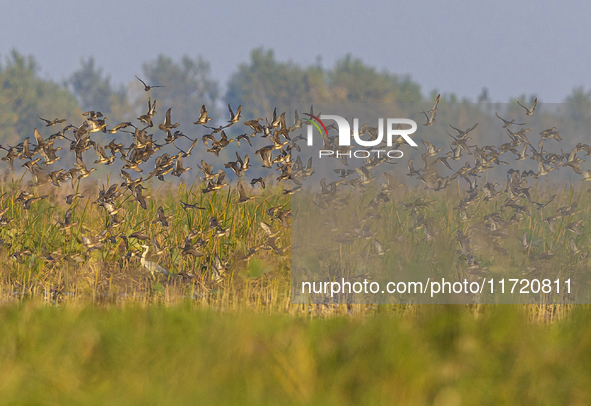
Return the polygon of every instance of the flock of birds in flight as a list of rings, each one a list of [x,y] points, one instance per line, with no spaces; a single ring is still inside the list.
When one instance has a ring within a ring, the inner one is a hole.
[[[0,146],[7,153],[2,159],[13,167],[15,159],[26,160],[22,166],[27,168],[34,178],[33,187],[51,183],[58,189],[63,182],[70,182],[72,193],[64,197],[68,206],[85,195],[76,192],[80,181],[88,177],[96,168],[89,168],[83,158],[83,153],[93,147],[97,157],[93,164],[112,165],[118,157],[123,163],[120,173],[123,182],[113,184],[107,189],[100,190],[93,203],[106,211],[108,218],[107,227],[96,235],[83,235],[80,240],[86,248],[85,257],[90,251],[102,249],[108,241],[114,244],[122,238],[127,249],[126,258],[139,257],[139,252],[131,249],[128,241],[138,240],[142,243],[141,265],[150,272],[168,274],[158,263],[146,260],[150,249],[159,256],[166,252],[157,240],[141,231],[125,235],[114,231],[126,220],[122,215],[122,198],[126,193],[145,211],[148,207],[144,184],[154,178],[164,181],[167,174],[178,177],[192,168],[184,166],[183,160],[190,157],[200,138],[192,139],[176,128],[180,125],[172,121],[172,108],[167,109],[163,123],[157,126],[166,135],[163,143],[158,143],[148,131],[154,127],[153,118],[156,114],[157,101],[149,98],[147,112],[139,117],[140,126],[129,122],[122,122],[112,128],[107,128],[107,119],[101,112],[89,111],[82,114],[87,118],[80,126],[70,124],[45,139],[35,127],[34,131],[35,145],[27,137],[15,146]],[[221,151],[234,141],[239,146],[253,146],[251,139],[259,134],[271,142],[254,152],[260,157],[265,168],[272,168],[275,164],[280,173],[276,180],[292,179],[299,171],[291,161],[289,132],[303,126],[301,121],[290,127],[285,126],[285,113],[278,116],[274,111],[272,121],[261,124],[262,118],[243,122],[252,132],[229,139],[224,130],[239,123],[241,116],[241,105],[235,111],[228,105],[230,117],[226,125],[215,127],[207,125],[211,119],[204,104],[195,124],[207,129],[207,134],[201,137],[202,143],[207,147],[206,151],[218,157]],[[203,160],[198,167],[206,184],[200,191],[205,194],[224,188],[229,184],[225,170],[230,169],[241,180],[251,166],[249,155],[238,151],[234,160],[215,171],[214,166]],[[185,238],[181,251],[182,256],[202,257],[206,254],[201,250],[210,239],[229,235],[229,229],[222,226],[213,215],[209,220],[210,238],[204,232],[191,231]],[[261,220],[260,226],[267,237],[265,242],[249,249],[246,254],[238,257],[238,261],[248,260],[261,249],[281,254],[290,248],[277,246],[279,229]],[[75,156],[73,167],[50,170],[51,166],[62,158],[56,153],[63,148],[54,145],[56,140],[69,140],[69,149]],[[291,210],[279,206],[266,208],[269,223],[275,221],[284,231],[290,227]],[[114,139],[106,145],[90,137],[94,133],[116,134],[120,132],[131,134],[134,141],[127,147]],[[166,145],[173,145],[179,151],[173,155],[165,153],[155,157],[153,170],[146,176],[133,177],[132,173],[143,174],[141,166]],[[211,278],[220,281],[230,261],[222,261],[217,253],[211,253]],[[28,211],[34,203],[49,197],[49,195],[36,196],[28,191],[22,191],[14,201]],[[254,200],[240,180],[237,186],[238,194],[237,205]],[[61,228],[68,231],[73,225],[71,207],[66,213],[63,221],[56,223]],[[170,227],[164,208],[160,205],[155,223]],[[0,226],[6,226],[13,220],[7,216],[8,207],[0,211]],[[192,141],[188,149],[183,150],[174,144],[180,137]],[[49,128],[64,123],[65,119],[48,120],[38,116]],[[204,210],[206,208],[180,200],[184,210]],[[263,176],[251,179],[250,185],[265,188],[265,181]],[[26,249],[9,255],[16,260],[33,253]],[[158,86],[150,86],[138,78],[147,92]],[[55,262],[54,255],[41,255],[51,262]],[[291,194],[293,190],[283,190],[283,194]],[[280,153],[273,157],[275,151]]]
[[[407,177],[418,179],[428,190],[436,192],[446,189],[456,179],[465,181],[467,186],[460,195],[460,201],[455,207],[460,221],[455,230],[458,259],[466,275],[477,280],[490,274],[487,266],[482,264],[483,253],[495,253],[505,256],[510,255],[509,246],[515,237],[520,243],[518,249],[532,260],[521,271],[531,275],[549,270],[543,262],[556,256],[553,246],[542,252],[536,247],[543,246],[539,240],[534,242],[526,230],[520,235],[514,228],[526,228],[523,219],[530,219],[534,210],[539,212],[551,235],[557,236],[559,220],[563,219],[568,256],[583,258],[588,254],[578,244],[584,239],[584,218],[576,219],[578,202],[556,208],[544,217],[544,212],[555,199],[556,193],[543,202],[535,201],[528,179],[539,179],[553,171],[570,169],[587,181],[591,181],[591,171],[582,169],[583,158],[577,154],[591,155],[591,146],[580,142],[570,151],[558,153],[546,151],[544,143],[563,141],[560,132],[554,127],[542,130],[536,147],[526,135],[530,130],[525,122],[519,122],[515,119],[506,119],[495,113],[509,139],[500,145],[480,145],[472,140],[471,134],[478,126],[477,122],[464,129],[448,124],[455,133],[446,133],[451,137],[450,150],[444,153],[442,148],[422,139],[425,150],[421,151],[422,168],[415,167],[415,158],[409,159]],[[382,174],[385,180],[378,189],[377,195],[365,207],[359,206],[363,213],[358,215],[347,200],[350,195],[341,185],[347,185],[364,192],[366,186],[378,179],[369,172],[382,163],[394,164],[396,160],[374,155],[365,159],[363,165],[354,169],[334,168],[340,179],[327,183],[326,179],[321,180],[322,191],[311,198],[324,220],[323,226],[332,233],[329,240],[338,243],[334,247],[350,245],[359,240],[373,240],[373,247],[361,253],[361,258],[373,255],[380,257],[386,255],[397,241],[404,241],[405,236],[385,236],[388,240],[384,245],[376,238],[379,233],[377,229],[385,223],[376,209],[388,202],[401,184],[393,171],[385,170]],[[409,232],[423,231],[422,243],[434,240],[438,232],[438,214],[430,209],[437,199],[429,200],[422,196],[401,205],[412,214]],[[504,165],[509,166],[504,191],[497,182],[485,181],[479,185],[484,173]],[[512,169],[508,161],[511,154],[519,162],[528,158],[536,162],[538,171]],[[490,201],[498,202],[496,212],[485,212],[480,220],[470,213],[470,208]],[[438,95],[431,110],[422,112],[425,118],[422,126],[431,127],[435,123],[441,95]],[[526,116],[533,116],[538,102],[537,97],[530,107],[518,102]],[[332,148],[341,152],[340,156],[344,165],[348,165],[346,152],[350,147],[339,147],[333,142]],[[375,139],[378,129],[363,126],[362,132]],[[406,142],[399,136],[391,148],[400,149]],[[337,276],[331,274],[331,269],[341,269],[324,261],[329,278]],[[453,169],[451,163],[469,157],[460,168]],[[453,171],[448,177],[440,174],[447,169]],[[354,259],[360,253],[357,248],[351,251]],[[346,262],[355,267],[355,262],[344,257]],[[313,241],[304,250],[313,249]],[[387,148],[385,143],[374,149]],[[470,222],[467,228],[458,225]],[[335,256],[342,259],[342,253]],[[360,176],[349,179],[356,174]],[[326,251],[325,245],[320,249]]]
[[[0,146],[7,154],[1,159],[13,166],[16,159],[27,160],[23,165],[33,175],[35,187],[50,183],[59,188],[62,182],[69,181],[73,192],[65,197],[67,205],[84,196],[77,192],[78,183],[97,169],[88,167],[82,154],[92,147],[97,155],[94,165],[111,165],[119,158],[123,163],[120,173],[123,181],[100,191],[94,203],[106,211],[108,218],[107,227],[96,235],[80,236],[87,253],[123,239],[127,250],[126,257],[140,257],[139,252],[132,250],[127,242],[134,239],[142,242],[141,265],[150,272],[168,274],[163,267],[146,259],[151,248],[157,256],[166,252],[156,239],[140,231],[125,235],[116,233],[116,228],[126,220],[120,214],[122,207],[121,198],[126,194],[143,209],[147,209],[144,183],[156,178],[163,182],[168,174],[179,177],[190,169],[183,164],[199,143],[199,136],[193,139],[183,133],[172,118],[172,107],[166,111],[164,121],[156,127],[166,135],[162,143],[158,143],[149,132],[154,126],[157,102],[149,97],[146,113],[138,117],[139,125],[124,121],[108,129],[107,120],[100,112],[90,111],[83,113],[86,118],[80,126],[70,124],[45,139],[35,127],[33,144],[28,137],[15,146]],[[497,115],[511,141],[498,146],[469,145],[470,133],[477,128],[478,122],[465,130],[449,125],[457,133],[452,135],[451,150],[440,156],[442,149],[423,139],[426,152],[421,155],[424,166],[416,170],[413,159],[409,159],[407,176],[416,178],[425,184],[425,188],[437,191],[445,189],[454,179],[461,178],[468,182],[469,188],[457,207],[462,221],[468,220],[467,208],[479,202],[492,200],[503,194],[508,195],[500,210],[513,209],[513,217],[506,222],[499,213],[485,215],[483,225],[497,251],[506,251],[498,241],[507,235],[507,228],[531,213],[531,208],[542,210],[552,202],[555,196],[544,202],[536,202],[531,198],[527,177],[538,178],[561,168],[569,168],[591,181],[591,171],[582,171],[580,152],[591,155],[591,145],[579,144],[569,153],[558,154],[544,151],[544,140],[561,141],[560,132],[553,128],[542,131],[537,148],[528,140],[526,124],[503,118]],[[245,189],[244,174],[252,167],[249,155],[240,153],[241,147],[253,147],[253,139],[258,135],[270,142],[255,151],[264,168],[275,168],[279,173],[276,181],[292,181],[296,186],[281,193],[292,194],[302,190],[302,180],[314,174],[311,157],[304,166],[300,154],[292,163],[292,151],[302,151],[296,142],[304,139],[303,135],[292,138],[291,134],[304,126],[296,111],[293,126],[286,125],[285,113],[279,115],[274,111],[271,120],[253,119],[242,123],[252,131],[229,139],[224,130],[239,123],[241,118],[241,105],[235,111],[228,105],[230,117],[226,124],[216,127],[208,125],[211,119],[204,104],[195,123],[208,131],[201,138],[207,152],[219,157],[220,152],[234,141],[239,148],[235,159],[217,170],[203,159],[198,167],[206,184],[200,191],[205,194],[224,188],[228,183],[225,169],[231,169],[238,178],[236,204],[244,204],[256,198]],[[323,178],[320,183],[321,191],[313,196],[312,202],[325,213],[343,206],[343,197],[337,194],[343,184],[362,190],[378,178],[369,171],[385,162],[393,163],[385,156],[364,159],[363,165],[354,169],[334,169],[340,179],[329,184]],[[278,230],[290,228],[291,211],[279,205],[268,209],[269,222],[277,221],[277,228],[261,221],[260,226],[267,238],[265,242],[250,249],[237,260],[249,260],[260,248],[282,254],[290,247],[277,247]],[[500,157],[508,153],[515,154],[517,160],[531,159],[537,162],[538,172],[509,169],[505,193],[497,190],[498,184],[489,182],[481,186],[476,183],[482,173],[496,165],[507,164]],[[212,232],[208,238],[203,231],[191,231],[186,237],[180,251],[183,256],[203,257],[205,253],[201,250],[209,239],[229,235],[215,217],[211,217],[209,222]],[[381,256],[388,252],[369,230],[366,220],[355,220],[349,229],[338,228],[337,242],[350,245],[357,237],[374,238],[375,255]],[[474,243],[470,237],[457,230],[457,239],[468,273],[479,275],[484,273],[474,252]],[[433,239],[434,235],[430,222],[420,210],[431,203],[420,196],[414,202],[402,204],[414,214],[415,230],[424,229],[424,242]],[[375,208],[390,200],[388,196],[399,184],[390,172],[384,171],[386,181],[368,207]],[[61,157],[56,154],[61,148],[54,145],[57,140],[69,140],[69,149],[75,156],[73,168],[50,169]],[[102,145],[90,136],[94,133],[116,134],[122,132],[131,134],[133,141],[128,147],[114,140]],[[442,177],[435,165],[440,164],[451,170],[450,160],[459,161],[464,154],[474,157],[474,166],[467,162],[450,176]],[[217,253],[210,253],[212,279],[220,281],[230,262],[221,260]],[[153,170],[144,178],[141,166],[166,145],[173,145],[178,152],[172,155],[164,153],[155,158]],[[14,201],[22,204],[25,210],[48,195],[38,196],[23,190]],[[347,147],[338,146],[337,135],[324,138],[324,148],[340,152],[344,166],[348,165],[345,154]],[[560,208],[546,220],[551,230],[558,218],[577,213],[575,204]],[[433,109],[423,112],[427,127],[434,125],[441,96],[437,95]],[[68,231],[73,225],[71,208],[57,225]],[[168,219],[161,205],[155,222],[168,227]],[[364,125],[359,132],[375,139],[378,130]],[[5,226],[11,222],[6,209],[0,211],[0,226]],[[251,186],[265,188],[265,177],[257,177],[250,180]],[[574,235],[580,235],[581,220],[567,225]],[[189,149],[183,150],[174,143],[183,137],[191,142]],[[39,117],[49,128],[64,123],[64,119],[49,120]],[[520,104],[527,116],[534,115],[537,98],[531,107]],[[204,210],[196,204],[180,201],[185,210]],[[11,254],[15,260],[32,253],[29,249]],[[582,253],[571,236],[572,253]],[[394,141],[393,149],[400,148],[405,140],[399,138]],[[138,77],[146,92],[158,86],[148,85]],[[531,247],[524,233],[523,248]],[[511,131],[512,126],[522,127],[517,131]],[[134,178],[130,172],[143,175]],[[550,252],[541,255],[551,256]]]

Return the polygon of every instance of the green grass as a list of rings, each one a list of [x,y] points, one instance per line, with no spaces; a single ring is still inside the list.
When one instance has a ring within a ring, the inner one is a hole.
[[[189,304],[175,307],[118,308],[66,306],[62,309],[28,303],[0,308],[0,404],[67,404],[178,405],[182,404],[333,405],[409,405],[590,404],[591,314],[588,310],[576,310],[568,320],[551,324],[532,324],[518,306],[486,306],[476,313],[461,306],[436,307],[423,305],[417,314],[395,317],[380,312],[364,319],[347,317],[320,320],[282,315],[265,315],[247,311],[229,314],[200,310]]]
[[[139,405],[188,404],[327,405],[590,404],[591,311],[582,306],[564,305],[490,306],[362,305],[296,305],[290,303],[290,251],[281,255],[262,249],[248,262],[237,258],[268,239],[258,223],[264,220],[280,231],[279,247],[290,245],[290,232],[266,213],[271,206],[289,207],[290,201],[277,187],[266,188],[256,200],[237,206],[235,188],[209,194],[195,193],[199,185],[151,190],[147,211],[122,197],[126,222],[108,235],[126,235],[141,229],[169,248],[164,256],[151,258],[167,268],[172,275],[153,277],[143,271],[137,259],[122,259],[124,244],[107,242],[102,249],[88,253],[79,238],[83,235],[96,235],[105,228],[107,213],[92,204],[96,191],[74,204],[73,220],[79,223],[67,232],[55,226],[67,209],[60,195],[35,203],[28,212],[14,202],[20,186],[4,184],[0,203],[13,221],[0,229],[4,244],[0,251],[0,404],[106,404]],[[463,260],[457,253],[457,195],[419,211],[430,219],[442,243],[423,242],[423,231],[414,227],[415,216],[401,205],[420,196],[407,189],[378,208],[386,222],[380,222],[378,237],[404,236],[385,257],[387,264],[398,255],[411,265],[434,257],[462,272]],[[589,194],[564,191],[543,211],[523,219],[511,229],[511,238],[502,242],[514,254],[517,238],[526,230],[532,242],[532,251],[507,258],[484,249],[477,254],[489,268],[525,269],[540,264],[535,256],[551,247],[557,254],[553,262],[544,263],[543,270],[562,263],[587,273],[589,261],[588,229],[576,239],[583,252],[569,256],[567,218],[560,221],[553,235],[541,220],[576,199],[581,203],[577,219],[589,217]],[[231,232],[226,237],[212,238],[203,246],[203,258],[180,257],[180,247],[189,231],[201,231],[210,238],[209,218],[214,216]],[[481,222],[485,214],[499,210],[499,202],[481,202],[468,210],[472,220],[459,226],[465,231]],[[230,266],[221,283],[212,280],[209,270],[215,253]],[[168,229],[154,223],[160,204],[170,218]],[[204,211],[187,212],[181,208],[178,199],[206,207]],[[356,242],[342,251],[366,250],[371,241]],[[354,205],[359,214],[373,195],[369,193]],[[22,250],[30,252],[14,262],[9,254]],[[138,250],[139,242],[133,241],[129,250]],[[50,253],[57,261],[43,259]],[[502,214],[508,221],[511,211]]]
[[[104,241],[104,248],[89,252],[81,241],[82,236],[96,237],[106,228],[109,215],[94,203],[98,192],[96,185],[85,192],[85,197],[68,206],[64,201],[66,191],[57,191],[51,186],[30,189],[36,196],[50,193],[49,198],[34,203],[29,211],[13,201],[23,188],[18,180],[0,185],[0,208],[6,208],[10,222],[0,229],[0,236],[4,241],[0,246],[0,302],[31,297],[48,297],[56,302],[75,300],[92,303],[122,301],[151,303],[196,296],[218,297],[221,291],[238,292],[252,279],[265,279],[271,285],[279,283],[288,285],[290,257],[262,250],[252,262],[238,260],[251,248],[265,242],[266,236],[259,225],[260,221],[274,223],[273,228],[278,226],[265,211],[272,206],[289,207],[289,199],[281,195],[280,190],[272,186],[258,193],[257,198],[246,205],[236,205],[237,193],[233,184],[222,191],[202,195],[198,182],[190,186],[183,184],[173,187],[163,183],[160,188],[146,192],[151,196],[145,211],[126,194],[118,200],[121,207],[120,218],[125,220],[120,226],[109,228]],[[173,275],[169,278],[153,278],[141,268],[137,254],[141,254],[141,241],[130,238],[128,248],[121,237],[129,235],[135,231],[142,231],[151,238],[158,240],[165,251],[161,256],[149,255],[151,261],[156,261]],[[200,232],[205,244],[200,248],[204,257],[181,256],[181,249],[189,232]],[[222,283],[214,283],[209,272],[216,253],[228,269]],[[210,217],[216,217],[221,227],[229,230],[228,235],[216,238],[209,224]],[[76,223],[70,230],[64,230],[57,225],[69,208],[73,210],[72,221]],[[169,223],[169,228],[154,223],[159,206],[164,207]],[[289,229],[280,226],[281,233],[277,239],[279,247],[289,245]],[[206,210],[184,210],[179,201],[197,203]],[[26,251],[17,259],[10,259],[11,254]],[[136,258],[125,258],[125,253],[135,252]]]

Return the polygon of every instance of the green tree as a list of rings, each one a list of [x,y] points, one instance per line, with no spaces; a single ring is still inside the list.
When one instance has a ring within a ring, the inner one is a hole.
[[[82,109],[86,111],[91,110],[100,111],[112,121],[122,121],[127,118],[132,117],[125,117],[127,98],[127,94],[126,89],[121,85],[117,90],[111,85],[109,76],[104,77],[102,69],[96,67],[94,57],[91,57],[87,60],[81,59],[81,68],[73,73],[66,82],[79,102]]]
[[[172,120],[179,123],[185,130],[193,126],[192,122],[197,120],[202,105],[206,105],[209,115],[215,119],[218,115],[216,108],[219,92],[219,85],[211,76],[210,64],[199,55],[195,60],[184,54],[178,63],[171,58],[160,54],[156,60],[143,64],[144,77],[141,79],[149,85],[159,85],[164,87],[151,89],[148,96],[143,89],[143,85],[137,81],[135,87],[141,95],[137,100],[141,114],[145,114],[147,106],[146,102],[149,96],[152,100],[157,99],[157,111],[159,115],[156,119],[162,121],[164,114],[168,108],[172,108]]]
[[[252,50],[249,64],[241,64],[229,80],[225,101],[233,105],[242,104],[244,116],[250,118],[269,117],[275,107],[280,111],[288,110],[292,103],[354,102],[387,103],[402,102],[406,103],[422,101],[420,87],[407,76],[399,76],[385,72],[378,72],[372,67],[367,66],[360,60],[348,55],[336,63],[333,69],[326,71],[318,63],[305,69],[290,61],[286,62],[276,62],[273,50],[266,51],[261,48]]]
[[[32,135],[35,127],[41,128],[45,125],[36,115],[49,119],[60,118],[66,119],[68,123],[79,124],[81,120],[81,112],[74,96],[63,86],[51,81],[38,78],[39,68],[32,56],[23,56],[17,50],[12,50],[10,54],[5,60],[5,64],[0,66],[0,138],[3,142],[14,143]]]
[[[285,63],[276,62],[273,50],[265,51],[261,48],[252,50],[250,64],[240,64],[237,72],[232,75],[228,83],[228,87],[225,100],[233,106],[243,105],[243,113],[246,118],[261,118],[270,117],[275,106],[280,111],[286,111],[292,103],[309,102],[319,102],[327,100],[327,90],[324,78],[324,73],[318,65],[304,70],[290,61]]]
[[[328,81],[330,86],[333,102],[380,103],[407,103],[420,102],[422,98],[419,85],[411,80],[409,76],[400,77],[386,71],[379,73],[375,68],[365,65],[361,59],[354,58],[349,54],[336,63],[334,68],[328,74]]]
[[[567,96],[565,102],[567,103],[568,115],[571,119],[575,120],[579,120],[588,121],[591,117],[591,90],[585,91],[584,87],[580,86],[573,89],[570,95]]]
[[[491,102],[489,94],[489,90],[487,87],[483,87],[477,99],[477,102],[480,103],[489,103]]]

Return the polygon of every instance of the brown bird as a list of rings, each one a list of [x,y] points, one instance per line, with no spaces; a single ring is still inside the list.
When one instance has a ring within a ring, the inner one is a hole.
[[[518,101],[517,102],[520,106],[526,110],[526,115],[530,116],[531,114],[532,116],[537,105],[538,100],[536,97],[535,99],[531,108],[531,109],[523,105]]]
[[[74,166],[78,171],[78,175],[77,179],[80,180],[85,178],[89,176],[92,172],[96,170],[96,168],[92,168],[88,170],[85,164],[82,160],[81,157],[77,157],[77,162],[73,164]]]
[[[149,98],[148,103],[148,113],[139,117],[138,120],[139,120],[148,126],[151,127],[153,126],[153,123],[151,119],[156,113],[156,105],[157,101],[156,99],[152,105],[151,100],[151,98]]]
[[[163,123],[159,125],[159,129],[165,132],[166,132],[177,127],[180,124],[176,123],[172,124],[171,119],[171,109],[173,108],[169,108],[166,113],[164,122]]]
[[[478,125],[478,123],[475,124],[475,125],[471,127],[464,131],[457,128],[449,124],[451,128],[455,130],[458,134],[457,137],[462,139],[466,138],[469,133],[475,129]]]
[[[106,154],[104,150],[98,142],[96,142],[95,145],[95,153],[97,154],[98,158],[94,163],[96,164],[100,164],[105,163],[103,164],[110,165],[114,163],[115,157],[113,154],[109,158]]]
[[[185,256],[190,255],[197,258],[197,257],[201,257],[204,255],[203,252],[198,249],[191,242],[190,234],[186,239],[185,238],[184,244],[181,248],[181,256]]]
[[[194,124],[199,124],[203,125],[210,121],[212,117],[208,117],[208,114],[204,104],[202,106],[199,118],[198,119]]]
[[[60,183],[64,175],[62,174],[64,171],[63,169],[59,169],[59,170],[51,172],[48,175],[51,180],[52,184],[57,187],[60,187]]]
[[[151,238],[144,233],[140,231],[138,231],[129,235],[127,238],[134,238],[143,241],[150,239]]]
[[[176,154],[175,169],[170,173],[174,176],[180,177],[183,173],[191,169],[190,167],[183,167],[183,158],[182,153]]]
[[[78,193],[67,195],[65,199],[67,204],[70,205],[72,204],[74,198],[83,198],[85,197],[81,194]]]
[[[427,112],[426,113],[423,109],[423,113],[428,121],[422,125],[427,126],[431,126],[433,125],[435,121],[435,117],[438,110],[438,104],[442,95],[438,94],[433,108]]]
[[[146,92],[150,90],[152,88],[163,87],[165,86],[157,85],[148,85],[142,80],[139,77],[135,76],[144,86],[144,89]]]
[[[261,118],[260,118],[256,120],[251,120],[244,122],[244,124],[252,128],[254,132],[250,137],[254,137],[257,133],[262,133],[265,131],[259,122],[263,119]]]
[[[109,130],[107,131],[112,134],[117,132],[118,130],[123,129],[129,127],[136,127],[130,122],[123,122],[117,125],[113,128]]]
[[[198,165],[198,167],[201,171],[204,177],[204,181],[209,181],[216,177],[216,176],[220,174],[221,169],[217,171],[219,172],[213,173],[213,166],[202,160],[201,162],[201,166]]]
[[[53,120],[49,120],[42,118],[38,115],[37,116],[38,118],[45,122],[46,122],[46,127],[49,127],[59,123],[62,123],[66,121],[65,119],[60,119],[56,118]]]
[[[250,146],[252,147],[252,143],[251,143],[250,139],[246,133],[245,133],[236,137],[236,141],[239,148],[241,146],[240,141],[243,140],[247,141]]]
[[[258,177],[260,178],[255,178],[251,180],[251,185],[254,186],[258,183],[260,183],[262,188],[265,189],[265,183],[263,177]]]
[[[158,209],[158,215],[157,219],[152,222],[153,224],[160,223],[162,226],[167,227],[169,226],[166,215],[165,216],[164,210],[162,206],[161,205]]]
[[[57,222],[57,225],[61,228],[65,230],[68,230],[73,226],[77,224],[77,222],[75,223],[72,222],[72,210],[70,207],[65,214],[63,222]]]
[[[23,205],[23,206],[25,210],[29,210],[31,206],[31,204],[39,200],[45,199],[49,197],[49,195],[43,195],[45,196],[34,197],[24,200]]]
[[[228,108],[231,116],[230,120],[228,122],[232,124],[233,124],[237,123],[240,119],[240,117],[242,108],[241,104],[238,108],[235,115],[234,113],[230,105],[231,104],[228,104]]]
[[[272,239],[276,237],[280,232],[280,229],[273,231],[270,225],[264,222],[261,222],[259,223],[264,232],[266,233],[269,239]]]
[[[202,189],[202,193],[207,193],[220,189],[228,184],[225,178],[226,178],[226,174],[221,168],[218,172],[218,177],[216,181],[217,182],[214,182],[210,180],[207,185],[206,188]]]
[[[255,198],[255,196],[253,196],[247,197],[245,191],[244,187],[242,182],[238,182],[238,186],[239,198],[238,203],[240,204],[245,203]]]
[[[103,230],[98,236],[81,236],[82,243],[86,246],[88,252],[100,249],[104,247],[105,243],[104,243],[106,235],[107,230]]]
[[[440,147],[436,149],[434,145],[427,141],[423,140],[422,139],[422,143],[428,148],[428,152],[425,155],[429,157],[431,157],[436,155],[444,148]]]
[[[510,120],[510,121],[503,118],[498,115],[498,113],[495,113],[498,118],[503,121],[503,128],[506,128],[512,125],[518,125],[522,126],[526,124],[527,123],[517,123],[516,124],[515,119]]]
[[[225,168],[230,168],[235,172],[238,177],[241,177],[245,171],[249,169],[251,166],[249,162],[250,162],[248,154],[245,155],[244,162],[238,153],[237,151],[236,153],[237,161],[235,161],[229,162],[225,164]]]
[[[201,207],[196,204],[191,204],[181,201],[180,202],[181,204],[185,210],[189,209],[193,209],[206,210],[206,208],[205,207]]]

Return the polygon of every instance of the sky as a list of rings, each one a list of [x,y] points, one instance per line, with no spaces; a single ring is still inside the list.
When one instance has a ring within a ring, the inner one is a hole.
[[[308,1],[296,0],[285,2],[256,0],[245,2],[220,0],[205,2],[195,0],[163,1],[158,0],[102,1],[71,0],[35,1],[10,2],[0,15],[0,59],[4,59],[13,48],[26,55],[33,55],[41,68],[40,76],[61,82],[79,68],[81,59],[94,56],[96,63],[114,84],[127,83],[142,74],[142,65],[163,53],[178,61],[184,53],[193,58],[200,55],[210,62],[213,76],[223,87],[240,63],[248,63],[251,50],[257,47],[274,50],[276,59],[306,66],[320,60],[323,67],[331,68],[337,60],[349,53],[377,69],[400,75],[407,75],[420,84],[425,97],[433,90],[475,100],[485,86],[493,102],[508,102],[511,98],[535,94],[545,103],[562,102],[578,85],[591,90],[591,46],[589,42],[591,2],[567,0],[559,2],[540,0],[480,2],[469,0],[423,1]]]

